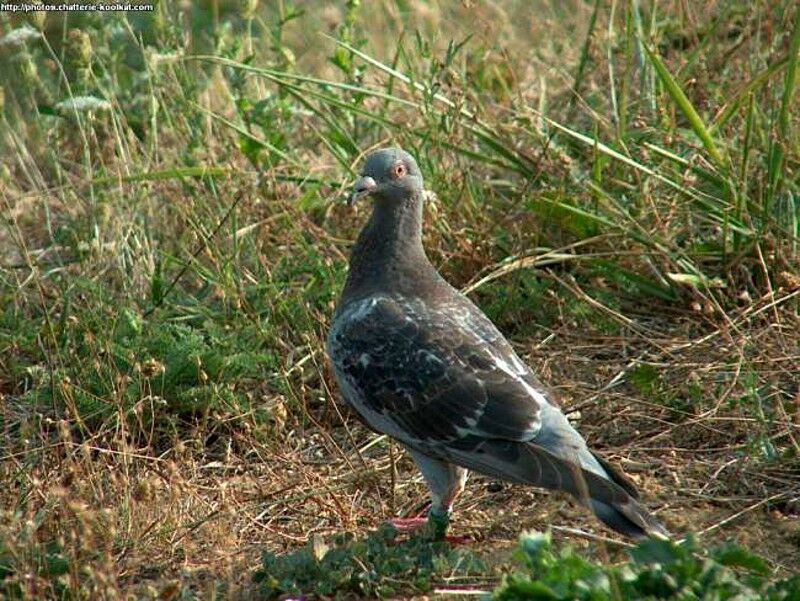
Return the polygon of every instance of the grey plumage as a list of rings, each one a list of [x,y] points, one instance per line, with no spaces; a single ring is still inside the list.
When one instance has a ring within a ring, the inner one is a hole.
[[[432,513],[447,515],[466,478],[465,468],[508,481],[566,491],[591,508],[607,526],[626,535],[666,534],[665,528],[637,501],[635,490],[621,473],[593,453],[554,403],[552,397],[493,324],[471,301],[450,286],[429,262],[422,247],[422,179],[414,158],[400,149],[385,149],[369,155],[353,197],[373,196],[373,214],[353,247],[348,278],[329,333],[326,347],[343,396],[369,426],[392,437],[408,448],[432,491]]]

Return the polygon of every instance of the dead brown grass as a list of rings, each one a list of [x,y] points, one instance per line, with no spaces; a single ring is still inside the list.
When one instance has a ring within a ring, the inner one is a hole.
[[[262,550],[285,551],[304,544],[312,534],[363,533],[389,517],[418,512],[427,494],[413,465],[396,446],[391,451],[346,414],[341,421],[332,396],[306,404],[307,424],[290,414],[272,424],[269,439],[246,429],[210,440],[201,429],[157,453],[149,446],[134,447],[124,433],[75,441],[66,421],[26,413],[26,407],[5,406],[4,420],[10,444],[2,462],[3,501],[0,537],[20,565],[29,560],[30,573],[20,575],[30,599],[46,592],[48,583],[34,574],[49,541],[58,540],[71,558],[70,580],[81,570],[84,591],[110,600],[128,595],[165,598],[187,586],[196,591],[220,590],[225,598],[248,598],[249,576]],[[521,351],[557,389],[593,446],[624,468],[641,487],[645,500],[676,534],[695,532],[706,542],[734,540],[766,556],[777,573],[792,573],[799,561],[800,465],[796,460],[766,466],[757,456],[761,442],[751,439],[753,417],[740,411],[735,400],[753,386],[766,387],[766,401],[794,393],[796,412],[768,425],[771,440],[797,442],[800,419],[796,374],[800,368],[800,354],[791,352],[797,317],[777,302],[770,320],[763,317],[772,301],[765,300],[729,320],[740,327],[747,321],[747,334],[723,327],[701,336],[691,336],[692,325],[640,324],[652,337],[615,337],[574,329],[568,322],[556,328],[546,340],[518,344]],[[522,529],[556,527],[556,534],[581,544],[603,534],[594,520],[565,498],[522,487],[502,486],[476,475],[458,504],[454,525],[455,531],[470,534],[502,562]],[[623,356],[666,367],[659,395],[682,394],[689,383],[714,393],[703,414],[686,413],[612,382],[629,367]],[[315,357],[312,377],[330,382],[319,355]],[[741,380],[746,369],[757,369],[758,382]],[[795,295],[798,291],[779,291],[776,301]]]
[[[280,323],[271,343],[280,348],[285,395],[263,382],[248,382],[246,393],[269,418],[210,411],[182,419],[177,428],[146,422],[155,395],[144,390],[139,412],[116,415],[98,426],[84,427],[84,417],[71,406],[36,407],[20,400],[21,380],[52,377],[52,366],[34,362],[16,341],[4,342],[0,376],[0,540],[17,570],[14,575],[29,600],[53,595],[52,580],[41,573],[55,542],[63,550],[70,568],[60,581],[91,599],[179,598],[185,588],[200,598],[249,598],[254,592],[250,577],[263,550],[282,552],[302,546],[313,534],[364,533],[389,517],[419,512],[426,495],[420,476],[399,448],[364,429],[338,400],[322,351],[331,305],[323,312],[306,307],[314,327],[298,334],[292,322]],[[646,501],[676,534],[696,531],[707,542],[734,540],[766,556],[777,574],[795,573],[800,562],[800,323],[797,264],[774,265],[770,256],[744,265],[731,281],[744,283],[739,309],[722,308],[711,295],[693,290],[684,304],[608,307],[559,270],[534,272],[559,283],[562,293],[546,296],[556,322],[532,329],[525,321],[540,307],[525,307],[498,320],[524,358],[553,386],[591,444],[636,479]],[[124,265],[119,246],[95,245],[81,264],[53,242],[45,217],[60,225],[89,211],[80,145],[63,130],[40,138],[21,121],[15,132],[22,139],[13,171],[1,173],[2,208],[14,226],[0,228],[0,255],[18,305],[41,322],[41,340],[48,340],[47,314],[57,318],[64,306],[61,290],[31,265],[61,259],[65,276],[108,282],[131,298],[146,299],[158,250],[138,221],[157,224],[184,258],[199,248],[194,267],[221,272],[233,241],[225,229],[208,249],[202,238],[218,217],[213,211],[246,191],[240,210],[251,227],[253,264],[239,265],[243,282],[254,283],[257,263],[269,277],[283,256],[301,251],[300,241],[320,249],[328,264],[344,262],[347,244],[363,218],[333,204],[340,190],[323,187],[324,219],[296,206],[304,188],[271,180],[275,173],[265,173],[260,187],[249,188],[252,167],[235,152],[235,136],[209,119],[200,125],[198,159],[229,168],[233,176],[214,187],[195,180],[116,185],[109,193],[102,226],[113,243],[141,236]],[[440,44],[476,33],[473,67],[488,64],[497,99],[485,110],[500,127],[518,135],[505,120],[511,107],[533,119],[526,109],[568,91],[591,7],[584,2],[546,3],[517,17],[523,3],[453,2],[434,11],[427,3],[411,2],[411,15],[400,15],[395,2],[385,2],[367,33],[375,57],[392,60],[395,40],[404,29],[418,27]],[[487,183],[486,199],[474,199],[463,183],[461,158],[439,168],[436,183],[452,197],[430,209],[427,246],[449,280],[467,287],[499,267],[498,260],[532,253],[543,237],[540,217],[507,203],[501,211],[479,204],[500,199]],[[614,552],[596,521],[565,498],[522,487],[502,486],[476,475],[458,504],[453,529],[473,536],[498,565],[504,563],[522,528],[545,529],[597,553]],[[165,127],[154,155],[126,129],[120,142],[107,131],[95,149],[108,173],[126,174],[156,166],[170,167],[188,138],[179,114],[174,131]],[[299,71],[329,76],[332,44],[318,34],[341,25],[341,10],[327,8],[290,24],[285,33],[292,46],[306,50],[296,58]],[[643,188],[644,228],[665,235],[678,231],[685,199],[679,196],[661,201]],[[216,281],[204,303],[255,319],[243,291]],[[310,144],[298,152],[311,174],[347,179],[331,157]],[[218,71],[202,99],[205,107],[232,117],[227,85]],[[709,20],[717,3],[671,3],[667,10],[698,26]],[[65,187],[39,169],[53,143],[59,143]],[[583,303],[616,327],[614,334],[574,315],[571,303]],[[551,148],[542,154],[542,169],[560,175],[570,165]],[[655,374],[651,384],[632,385],[630,376],[644,364]],[[309,276],[301,273],[283,295],[301,298]],[[190,276],[181,282],[182,291],[193,294],[209,283]],[[598,251],[612,250],[623,265],[626,249],[599,240]],[[605,74],[588,76],[585,86],[602,92]],[[512,247],[501,250],[493,245],[497,230],[506,233]],[[474,298],[490,304],[493,292],[479,285]],[[761,281],[772,268],[781,274],[773,288]],[[12,362],[31,367],[23,379],[12,373]],[[101,343],[95,356],[66,358],[75,362],[101,360]],[[721,57],[709,57],[708,74],[720,67]],[[727,81],[717,92],[722,97],[739,84]],[[297,139],[312,140],[313,128],[300,129]],[[768,39],[768,23],[753,30]],[[457,93],[463,82],[451,81],[449,92]],[[60,381],[66,392],[81,382]]]

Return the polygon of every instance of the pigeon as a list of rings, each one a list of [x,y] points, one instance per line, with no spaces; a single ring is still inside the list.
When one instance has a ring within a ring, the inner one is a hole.
[[[369,154],[347,204],[369,197],[374,201],[371,215],[352,248],[347,279],[330,327],[325,347],[341,394],[367,426],[396,440],[410,454],[429,488],[431,502],[427,518],[421,518],[435,538],[445,538],[455,499],[463,490],[470,470],[504,481],[567,492],[592,511],[609,528],[630,538],[667,537],[667,529],[639,502],[636,488],[620,471],[591,450],[560,409],[554,399],[487,316],[441,276],[426,256],[422,241],[424,192],[422,175],[413,156],[399,148],[384,148]]]

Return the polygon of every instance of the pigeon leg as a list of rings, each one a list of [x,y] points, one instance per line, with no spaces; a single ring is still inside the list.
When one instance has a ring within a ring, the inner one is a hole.
[[[447,536],[447,532],[453,503],[459,494],[463,491],[468,474],[465,469],[431,457],[417,451],[409,449],[411,455],[424,478],[431,494],[431,504],[426,517],[420,515],[409,518],[397,518],[389,521],[393,526],[402,532],[407,532],[425,529],[432,540],[442,540],[455,544],[463,544],[469,541],[468,537]]]
[[[431,457],[414,450],[408,450],[423,476],[431,494],[431,506],[428,512],[427,519],[413,518],[419,528],[426,524],[430,535],[435,540],[449,540],[453,542],[464,542],[458,537],[447,537],[446,533],[449,525],[453,502],[464,489],[468,473],[465,469]]]

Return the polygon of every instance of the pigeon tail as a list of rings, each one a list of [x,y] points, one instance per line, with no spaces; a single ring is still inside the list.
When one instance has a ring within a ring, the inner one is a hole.
[[[647,509],[638,502],[638,492],[633,484],[620,470],[597,455],[587,450],[602,469],[608,479],[621,488],[629,495],[630,499],[625,508],[625,512],[619,511],[612,505],[590,499],[590,506],[597,517],[610,528],[627,536],[636,539],[640,539],[648,536],[669,537],[669,532]],[[635,516],[634,520],[630,519],[625,513],[632,512]]]
[[[576,498],[592,509],[596,516],[613,530],[632,538],[643,538],[650,534],[661,536],[668,536],[667,530],[637,500],[639,496],[635,486],[620,470],[590,450],[582,436],[576,431],[562,412],[552,405],[547,404],[542,409],[542,427],[538,435],[532,442],[558,457],[568,465],[578,462],[582,476],[577,483],[578,487],[577,494],[570,490]],[[620,498],[612,503],[597,497],[598,487],[610,487],[615,488],[615,496]],[[587,473],[594,477],[587,478]]]
[[[638,500],[638,493],[631,481],[616,468],[584,447],[578,456],[581,465],[579,472],[576,466],[570,466],[569,460],[564,460],[566,469],[575,471],[574,490],[571,486],[565,487],[577,500],[588,506],[603,523],[614,531],[634,539],[642,539],[651,535],[668,537],[668,531]]]
[[[639,539],[650,535],[667,537],[668,531],[635,497],[635,489],[615,468],[607,471],[602,467],[606,463],[585,450],[599,470],[561,457],[533,442],[504,441],[496,439],[485,441],[470,451],[451,451],[451,460],[469,468],[505,480],[555,490],[568,492],[580,502],[592,509],[598,518],[610,528],[626,536]],[[582,464],[586,459],[578,454]]]
[[[626,508],[626,512],[636,512],[635,522],[624,513],[611,505],[596,501],[590,500],[591,509],[598,519],[611,529],[632,539],[643,539],[651,536],[668,537],[669,533],[649,512],[636,501]]]

